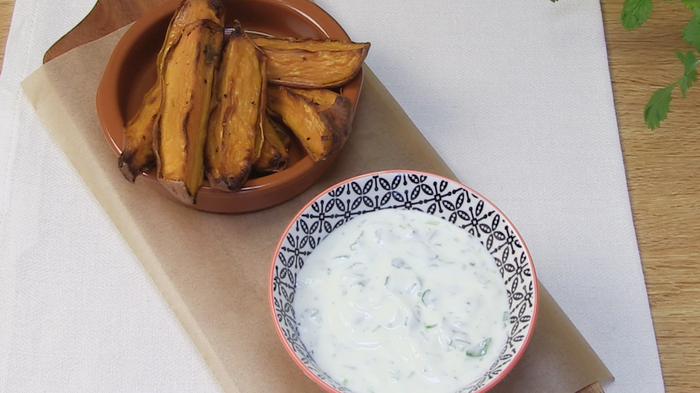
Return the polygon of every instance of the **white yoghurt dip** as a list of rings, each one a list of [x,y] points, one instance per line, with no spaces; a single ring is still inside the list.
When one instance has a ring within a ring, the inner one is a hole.
[[[298,274],[294,305],[300,338],[315,361],[329,376],[352,391],[369,393],[454,392],[481,377],[498,358],[507,338],[508,299],[502,278],[488,250],[474,237],[454,224],[420,211],[387,209],[359,216],[336,229],[315,248]]]

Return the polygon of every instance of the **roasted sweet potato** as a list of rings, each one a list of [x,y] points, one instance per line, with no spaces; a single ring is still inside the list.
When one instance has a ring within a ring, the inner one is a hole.
[[[286,167],[289,159],[289,146],[291,139],[289,135],[283,128],[284,126],[280,124],[269,116],[265,116],[263,123],[264,140],[260,157],[255,163],[253,167],[257,172],[266,173],[278,172]]]
[[[267,84],[265,71],[266,57],[248,36],[236,20],[232,33],[226,42],[214,88],[213,107],[209,123],[205,159],[205,171],[211,186],[226,191],[235,191],[239,189],[251,173],[253,165],[260,155],[264,138],[263,131],[263,119],[266,113],[265,93]]]
[[[136,114],[126,125],[123,132],[123,143],[122,152],[118,161],[118,165],[125,178],[131,182],[134,182],[137,176],[141,173],[151,168],[155,165],[155,158],[152,148],[152,131],[159,115],[161,104],[161,92],[160,85],[156,84],[146,93]]]
[[[178,41],[181,34],[184,28],[194,22],[201,20],[210,20],[223,27],[226,12],[226,8],[221,0],[183,0],[178,6],[173,16],[170,21],[166,34],[163,46],[158,55],[157,64],[161,65],[169,49],[173,47],[174,43]]]
[[[328,88],[341,86],[351,80],[359,71],[369,50],[370,44],[327,39],[293,38],[284,38],[257,36],[254,41],[265,53],[269,58],[267,69],[269,82],[292,87],[311,88]]]
[[[145,95],[139,109],[126,125],[123,132],[123,145],[118,164],[121,171],[127,180],[134,182],[139,174],[153,167],[156,161],[152,148],[153,130],[160,112],[162,95],[159,76],[154,85]],[[199,20],[211,19],[218,24],[222,25],[225,14],[225,9],[221,0],[185,0],[179,5],[170,21],[163,44],[159,52],[157,60],[157,67],[160,72],[160,66],[163,62],[163,58],[179,38],[185,26]]]
[[[268,107],[270,111],[280,117],[283,122],[294,133],[313,160],[318,161],[327,157],[342,147],[350,133],[352,118],[352,104],[348,98],[328,89],[298,89],[275,85],[268,85]]]
[[[204,179],[204,150],[215,69],[218,67],[223,40],[223,26],[210,20],[200,20],[185,26],[180,37],[164,57],[161,69],[161,83],[163,95],[160,117],[154,130],[153,148],[156,156],[158,180],[176,197],[183,202],[190,204],[196,202],[196,195]]]

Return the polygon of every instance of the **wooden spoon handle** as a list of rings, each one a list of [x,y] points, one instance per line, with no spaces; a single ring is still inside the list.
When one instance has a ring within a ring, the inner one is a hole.
[[[132,0],[128,1],[118,0],[98,0],[96,4],[87,16],[77,25],[70,31],[55,43],[45,54],[43,61],[45,63],[58,56],[76,47],[87,43],[104,36],[130,23],[135,21],[149,9],[164,2],[166,0]]]

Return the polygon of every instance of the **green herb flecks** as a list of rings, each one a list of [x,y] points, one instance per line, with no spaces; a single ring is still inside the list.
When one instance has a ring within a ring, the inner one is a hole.
[[[426,302],[426,296],[430,290],[431,289],[427,289],[422,293],[421,297],[421,301],[425,307],[426,306],[429,305]]]
[[[491,338],[487,338],[475,346],[471,348],[466,351],[466,355],[470,357],[480,357],[485,356],[487,352],[490,344],[491,342]]]

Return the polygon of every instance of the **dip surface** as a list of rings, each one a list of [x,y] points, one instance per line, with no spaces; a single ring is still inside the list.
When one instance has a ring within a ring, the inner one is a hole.
[[[419,211],[387,209],[362,215],[336,229],[315,248],[298,274],[294,305],[300,338],[318,365],[332,378],[354,392],[451,393],[481,377],[498,358],[507,340],[508,300],[503,280],[488,250],[468,232],[444,220]]]

